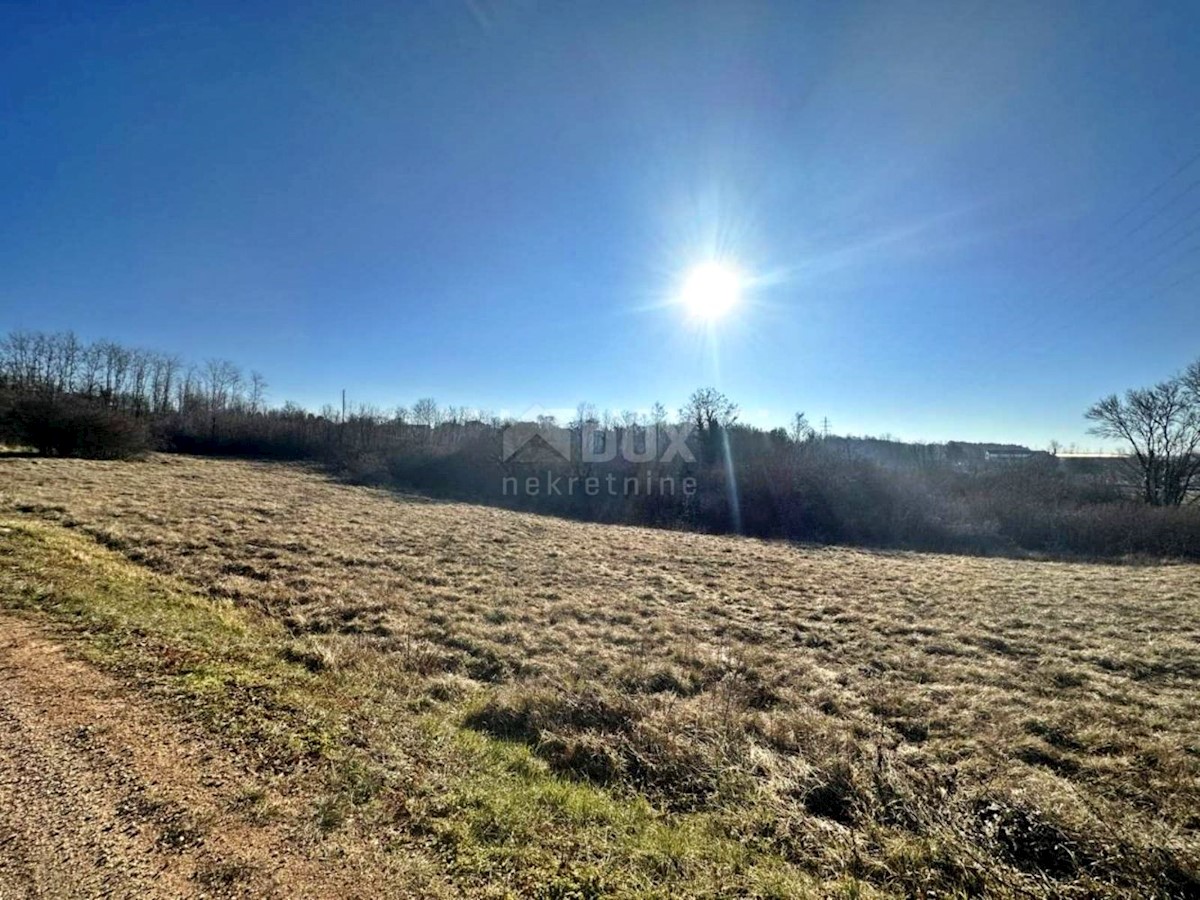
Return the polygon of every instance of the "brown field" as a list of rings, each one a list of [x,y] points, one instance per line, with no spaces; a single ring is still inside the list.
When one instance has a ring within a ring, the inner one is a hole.
[[[578,523],[346,486],[300,467],[155,455],[141,463],[0,459],[0,514],[11,523],[54,523],[43,539],[52,551],[60,533],[154,573],[156,590],[194,592],[214,609],[239,609],[289,673],[327,714],[337,740],[302,752],[342,766],[324,788],[305,783],[321,833],[390,834],[399,853],[424,852],[457,893],[558,896],[1198,896],[1200,885],[1200,567],[1092,565],[801,547],[751,540]],[[201,660],[187,665],[123,656],[113,669],[127,679],[176,679],[176,705],[220,641],[182,629],[154,638]],[[226,717],[205,721],[249,767],[262,767],[274,744]],[[14,562],[23,605],[63,618],[44,585]],[[266,702],[254,710],[278,733],[291,728],[286,710]],[[114,607],[87,634],[118,626]]]

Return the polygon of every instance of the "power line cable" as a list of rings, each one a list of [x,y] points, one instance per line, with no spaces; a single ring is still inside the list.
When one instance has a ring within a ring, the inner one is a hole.
[[[1200,184],[1200,179],[1196,179],[1180,192],[1168,199],[1166,203],[1159,206],[1147,217],[1121,235],[1103,240],[1099,248],[1092,247],[1090,253],[1083,247],[1084,252],[1075,254],[1068,262],[1068,267],[1073,267],[1082,262],[1097,259],[1116,242],[1127,239]],[[1136,201],[1111,223],[1110,229],[1115,228],[1128,219],[1144,205],[1158,195],[1174,180],[1200,161],[1200,149],[1176,167],[1172,172]],[[1070,279],[1070,272],[1064,272],[1047,290],[1057,290]],[[1061,245],[1055,252],[1062,249]]]
[[[1143,250],[1152,249],[1155,243],[1171,234],[1174,230],[1195,220],[1200,214],[1200,205],[1198,205],[1182,216],[1172,221],[1165,227],[1160,229],[1144,241],[1138,241],[1137,245]],[[1098,274],[1099,278],[1093,280],[1092,289],[1107,278],[1111,278],[1115,273],[1127,271],[1129,267],[1121,267],[1122,259],[1118,256],[1113,258]],[[1187,233],[1189,235],[1195,233],[1194,230]]]
[[[1161,296],[1189,281],[1193,280],[1200,276],[1200,267],[1197,268],[1186,274],[1165,285],[1153,294],[1146,298],[1147,302],[1157,299]]]
[[[1150,200],[1155,196],[1174,179],[1200,160],[1200,149],[1195,154],[1182,163],[1169,175],[1146,195],[1138,201],[1116,220],[1112,224],[1114,228],[1135,212],[1142,203]]]
[[[1105,295],[1127,277],[1156,261],[1166,253],[1178,246],[1188,239],[1200,233],[1200,222],[1197,225],[1182,234],[1165,246],[1160,248],[1158,252],[1140,262],[1122,269],[1119,274],[1098,290],[1084,297],[1081,302],[1086,303]],[[1185,254],[1200,250],[1200,244],[1190,246]]]

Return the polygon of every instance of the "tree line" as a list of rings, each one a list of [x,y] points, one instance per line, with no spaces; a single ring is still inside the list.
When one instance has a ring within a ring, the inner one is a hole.
[[[1105,557],[1135,554],[1200,558],[1200,507],[1194,502],[1200,443],[1200,362],[1167,383],[1100,400],[1087,414],[1098,434],[1128,442],[1132,478],[1117,466],[1073,467],[1051,455],[1002,445],[920,444],[817,433],[801,412],[784,428],[760,429],[741,422],[737,404],[716,388],[697,389],[673,412],[660,402],[646,411],[604,411],[582,402],[565,423],[547,415],[522,424],[482,410],[440,405],[431,397],[386,410],[365,405],[307,410],[295,404],[271,405],[264,376],[216,358],[193,366],[172,355],[134,349],[108,341],[84,343],[73,335],[15,332],[0,340],[0,444],[29,446],[44,454],[125,457],[156,450],[318,462],[356,482],[590,520],[752,535],[764,538],[987,553],[1024,552]],[[616,489],[575,492],[506,490],[515,484],[585,484],[602,477]],[[687,454],[646,454],[646,444],[663,448],[667,430],[686,442]],[[519,425],[540,434],[510,453],[505,441]]]
[[[240,368],[227,360],[211,359],[200,365],[185,365],[178,356],[124,346],[111,341],[82,342],[73,332],[50,333],[14,331],[0,340],[0,389],[46,397],[72,395],[109,408],[139,416],[176,412],[237,410],[256,412],[264,407],[266,382],[260,373],[252,371],[247,379]]]

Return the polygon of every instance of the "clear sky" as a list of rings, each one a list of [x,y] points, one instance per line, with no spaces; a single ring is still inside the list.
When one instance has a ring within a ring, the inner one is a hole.
[[[693,387],[716,383],[758,424],[784,423],[798,408],[840,433],[1089,444],[1081,411],[1099,395],[1169,375],[1200,353],[1200,3],[809,3],[596,2],[66,3],[0,3],[0,328],[65,329],[201,359],[222,356],[267,375],[271,399],[319,406],[340,396],[390,407],[430,394],[442,402],[516,413],[530,406],[677,407]],[[690,267],[717,254],[748,280],[742,304],[713,326],[699,329],[672,300]]]

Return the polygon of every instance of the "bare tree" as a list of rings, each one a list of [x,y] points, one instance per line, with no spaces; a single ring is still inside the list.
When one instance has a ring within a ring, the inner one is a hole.
[[[793,417],[790,436],[794,442],[799,443],[808,441],[815,437],[815,429],[810,425],[804,412],[797,412]]]
[[[55,365],[54,359],[56,352],[54,337],[38,331],[32,337],[32,368],[31,383],[45,390],[53,390],[53,372]]]
[[[129,352],[129,385],[130,405],[135,415],[140,415],[149,410],[150,404],[149,389],[152,367],[152,361],[149,353],[142,350],[134,350]]]
[[[248,400],[251,413],[258,413],[264,411],[266,399],[266,391],[268,384],[264,376],[256,370],[250,373],[249,394]]]
[[[1198,359],[1187,368],[1181,377],[1185,390],[1193,403],[1200,405],[1200,359]]]
[[[575,417],[571,424],[573,428],[580,430],[585,426],[589,424],[598,424],[599,421],[595,405],[586,401],[582,401],[576,405]]]
[[[211,412],[221,411],[233,405],[239,397],[242,378],[241,372],[235,364],[227,360],[219,359],[208,359],[204,365],[203,374],[207,396],[208,405]]]
[[[101,359],[101,367],[103,382],[100,393],[105,402],[112,407],[120,407],[121,398],[126,389],[126,381],[130,364],[130,351],[111,341],[104,341],[99,344]]]
[[[159,354],[155,357],[152,378],[152,384],[151,388],[155,412],[161,414],[166,412],[170,409],[172,392],[175,380],[181,364],[177,356]]]
[[[0,368],[3,372],[3,379],[5,383],[14,387],[22,388],[27,387],[28,361],[30,346],[30,337],[27,333],[15,331],[8,334],[0,344]]]
[[[705,462],[713,462],[723,459],[729,463],[729,449],[726,430],[737,422],[738,407],[716,388],[709,387],[695,390],[680,411],[682,423],[689,424],[694,428],[699,454]]]
[[[56,336],[57,351],[56,360],[55,389],[61,392],[71,392],[76,390],[76,372],[82,353],[83,347],[72,330]]]
[[[689,398],[688,403],[679,411],[683,421],[692,423],[699,433],[709,433],[718,428],[728,428],[736,422],[739,408],[715,387],[697,389]]]
[[[237,407],[241,401],[240,387],[242,380],[241,372],[236,365],[227,360],[217,359],[210,359],[205,362],[203,376],[210,427],[210,437],[214,440],[217,436],[219,413],[228,409]]]
[[[1089,431],[1101,437],[1124,441],[1129,447],[1139,475],[1143,500],[1154,506],[1178,506],[1188,500],[1192,484],[1200,473],[1200,360],[1181,375],[1148,388],[1127,390],[1123,399],[1114,394],[1099,401],[1087,411],[1086,417],[1096,423]]]
[[[176,404],[179,411],[182,415],[190,415],[203,408],[204,402],[204,393],[200,374],[194,366],[189,366],[184,372],[182,378],[178,379],[176,386]]]
[[[413,423],[431,428],[435,428],[440,422],[440,411],[435,399],[427,397],[416,400],[411,409],[411,419]]]
[[[94,343],[87,346],[82,352],[80,366],[80,390],[89,398],[94,398],[100,390],[100,373],[103,367],[103,348],[98,344]]]

